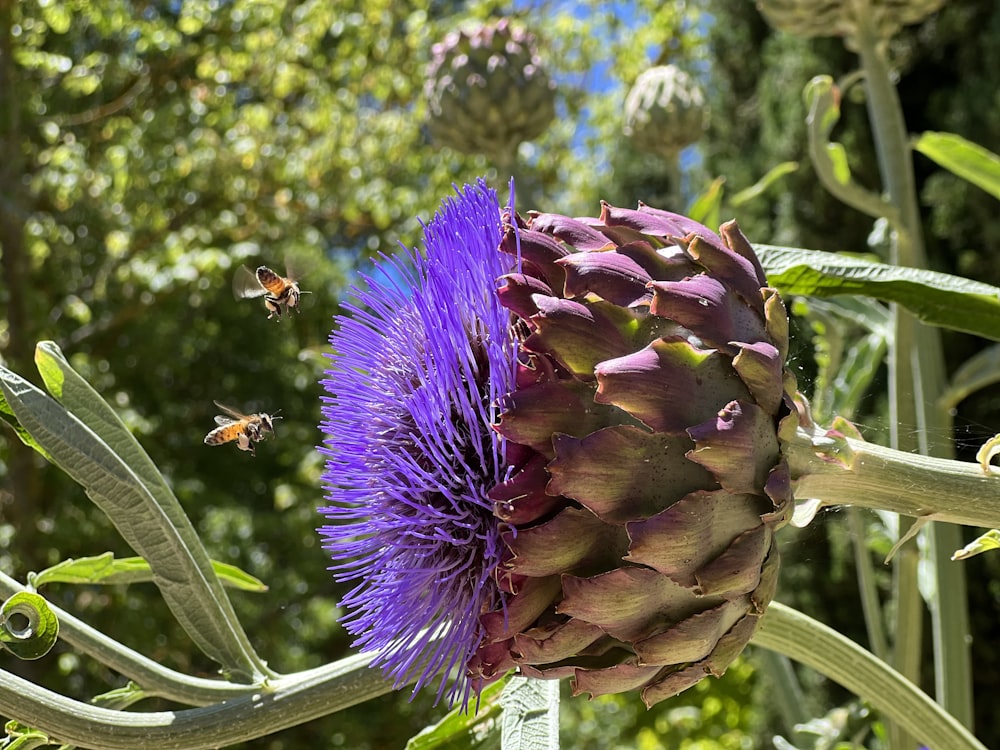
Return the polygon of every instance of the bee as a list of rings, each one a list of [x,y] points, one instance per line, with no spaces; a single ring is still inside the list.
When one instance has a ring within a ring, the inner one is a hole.
[[[288,270],[289,276],[282,276],[264,265],[259,266],[255,273],[242,264],[234,275],[232,285],[234,294],[237,299],[263,297],[269,320],[275,316],[280,320],[283,311],[290,309],[298,310],[301,295],[311,293],[300,290],[298,283]]]
[[[262,441],[268,433],[274,435],[273,422],[281,417],[264,413],[259,413],[248,415],[242,413],[215,400],[215,405],[227,414],[215,416],[215,421],[218,426],[208,433],[204,440],[205,444],[212,445],[219,445],[230,442],[236,441],[237,447],[243,451],[248,451],[255,456],[255,443]]]

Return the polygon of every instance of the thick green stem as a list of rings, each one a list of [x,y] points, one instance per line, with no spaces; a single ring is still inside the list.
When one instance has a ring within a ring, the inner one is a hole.
[[[206,705],[259,691],[260,686],[190,676],[176,671],[131,649],[79,620],[49,601],[49,606],[59,621],[59,638],[77,650],[141,686],[146,695],[163,697],[185,705]],[[29,589],[0,571],[0,600]]]
[[[368,667],[369,656],[356,656],[305,672],[273,679],[253,693],[199,708],[160,712],[115,711],[68,699],[0,669],[0,713],[46,733],[53,739],[80,747],[104,750],[205,750],[222,747],[264,736],[358,704],[391,691],[391,686],[379,670]]]
[[[988,475],[976,464],[904,452],[816,428],[799,428],[793,436],[785,436],[783,451],[789,463],[795,496],[798,501],[813,499],[821,501],[824,506],[849,505],[886,510],[916,518],[992,528],[1000,527],[1000,472],[994,470]]]
[[[775,601],[768,608],[751,643],[775,651],[816,670],[854,693],[901,727],[927,747],[954,750],[985,750],[984,746],[960,723],[899,673],[846,637],[807,616]]]

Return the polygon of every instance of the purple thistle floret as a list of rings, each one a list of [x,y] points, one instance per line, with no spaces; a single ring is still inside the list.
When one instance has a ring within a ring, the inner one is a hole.
[[[495,294],[498,278],[510,271],[510,257],[496,251],[502,240],[501,212],[496,193],[481,182],[458,191],[424,228],[426,252],[406,251],[401,260],[385,258],[376,276],[365,278],[365,289],[353,289],[331,336],[331,368],[326,372],[322,430],[326,436],[320,449],[327,459],[323,478],[328,506],[319,509],[331,523],[318,529],[334,562],[330,569],[337,581],[357,583],[341,602],[348,613],[341,619],[361,650],[370,653],[398,688],[415,679],[415,692],[436,676],[459,670],[447,699],[467,701],[471,690],[464,667],[483,639],[479,614],[504,606],[494,575],[503,547],[488,491],[506,478],[501,439],[493,429],[500,399],[513,389],[516,351],[509,314]],[[442,678],[439,699],[447,682]]]

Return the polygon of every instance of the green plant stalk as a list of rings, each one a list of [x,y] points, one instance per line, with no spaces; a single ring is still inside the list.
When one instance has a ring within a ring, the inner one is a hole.
[[[816,670],[854,693],[928,747],[952,750],[986,750],[984,746],[961,723],[895,670],[849,639],[826,626],[778,602],[773,602],[768,608],[751,643],[775,651]]]
[[[893,334],[889,341],[889,370],[890,438],[892,447],[905,452],[926,454],[926,446],[921,445],[919,429],[900,429],[904,425],[912,426],[924,421],[924,410],[915,388],[920,367],[909,355],[917,344],[917,321],[904,309],[897,305],[891,305]],[[891,664],[907,679],[917,685],[921,684],[921,667],[924,609],[920,590],[918,573],[920,557],[916,544],[908,543],[900,547],[893,560],[893,596],[895,607],[894,633]],[[889,724],[890,748],[901,750],[915,746],[915,742],[902,731],[900,725],[894,722]],[[915,520],[901,516],[898,520],[899,539],[905,539]],[[900,241],[897,232],[892,246],[897,246]]]
[[[911,151],[901,107],[884,51],[886,44],[876,36],[874,23],[862,17],[856,40],[868,94],[866,98],[883,182],[891,203],[898,209],[901,225],[895,234],[893,263],[925,269],[927,264],[919,215]],[[900,424],[915,426],[925,437],[942,435],[950,423],[941,410],[933,408],[939,394],[945,390],[946,378],[939,330],[918,324],[910,315],[897,308],[895,345],[890,352],[891,403],[896,407],[893,424],[897,430]],[[971,662],[968,643],[967,604],[964,575],[941,558],[957,535],[935,523],[931,529],[931,563],[938,575],[937,597],[946,596],[947,606],[939,599],[931,604],[936,665],[948,665],[947,676],[936,670],[937,698],[967,726],[972,727]],[[896,648],[897,655],[909,653],[902,663],[919,664],[920,640],[918,631],[908,632],[903,612],[919,609],[911,603],[898,600],[899,612]],[[913,582],[902,580],[911,576],[908,572],[899,578],[901,596],[918,597],[914,560]],[[954,456],[950,441],[942,441],[938,446],[920,445],[925,452],[947,458]],[[856,3],[857,12],[862,15],[870,13],[869,3]],[[911,448],[901,441],[895,446],[906,451]]]
[[[965,726],[974,730],[972,673],[971,660],[971,631],[967,593],[966,567],[951,560],[951,554],[964,546],[961,529],[953,524],[932,523],[929,534],[930,554],[933,564],[935,591],[931,607],[931,619],[935,666],[935,693],[937,700]],[[949,412],[940,408],[939,413],[947,416],[947,434],[952,434],[952,420]]]
[[[209,750],[268,735],[350,707],[389,692],[392,686],[378,669],[369,668],[369,656],[354,656],[315,669],[276,678],[255,692],[199,708],[159,712],[116,711],[72,700],[0,669],[0,714],[14,718],[26,725],[44,732],[56,741],[98,750]]]
[[[115,712],[67,699],[15,676],[0,672],[0,711],[57,739],[83,747],[118,748],[212,748],[255,738],[334,712],[389,691],[389,685],[378,670],[369,669],[367,657],[355,657],[314,670],[274,678],[251,693],[240,695],[199,708],[157,713]],[[980,526],[1000,526],[1000,474],[985,474],[979,465],[905,453],[818,428],[793,425],[790,430],[783,429],[783,452],[789,463],[794,490],[799,498],[815,498],[830,504],[856,503],[908,515]],[[821,625],[798,616],[789,624],[789,612],[774,604],[764,619],[758,643],[815,667],[854,690],[892,718],[932,746],[956,750],[977,747],[955,719],[931,712],[910,693],[923,695],[875,657]],[[121,647],[110,647],[116,659],[128,661],[129,654]],[[869,661],[854,663],[845,656],[846,650]]]
[[[851,534],[865,623],[871,649],[877,658],[887,661],[889,657],[889,650],[886,638],[881,605],[880,604],[870,552],[867,545],[864,521],[860,509],[848,506],[846,515]]]
[[[769,685],[769,693],[773,698],[773,703],[784,726],[784,730],[790,738],[795,738],[799,731],[798,727],[805,724],[812,718],[807,701],[790,660],[786,655],[769,650],[757,655]]]
[[[232,682],[195,677],[175,671],[131,649],[81,621],[49,601],[49,606],[59,621],[59,638],[73,648],[140,685],[147,694],[161,697],[187,705],[205,705],[254,693],[260,690],[259,685]],[[16,593],[30,590],[0,571],[0,597],[8,598]]]
[[[815,426],[799,426],[792,434],[782,433],[782,452],[789,464],[794,495],[798,502],[813,498],[825,506],[848,505],[885,510],[911,517],[979,527],[1000,528],[1000,471],[993,469],[989,475],[977,464],[905,452],[850,437]]]

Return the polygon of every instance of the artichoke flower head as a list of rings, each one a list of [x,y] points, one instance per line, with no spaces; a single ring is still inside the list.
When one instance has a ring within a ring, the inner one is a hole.
[[[757,0],[757,6],[768,22],[777,29],[800,37],[837,36],[844,37],[847,48],[857,50],[856,37],[866,27],[879,39],[885,41],[897,35],[904,26],[919,23],[944,6],[945,0],[822,0]]]
[[[435,143],[469,154],[483,153],[495,160],[504,160],[523,141],[530,141],[544,133],[555,117],[555,84],[550,78],[541,57],[536,36],[518,23],[502,18],[453,31],[433,47],[424,90],[428,106],[428,130]]]
[[[636,211],[603,205],[599,219],[576,219],[554,214],[501,212],[494,195],[481,183],[449,205],[446,232],[439,217],[427,227],[465,258],[494,247],[468,268],[445,268],[436,243],[415,259],[428,279],[440,264],[457,291],[434,302],[436,321],[398,323],[422,292],[397,296],[334,333],[335,366],[325,384],[331,395],[326,406],[328,517],[338,523],[323,528],[339,577],[361,581],[346,601],[348,626],[398,680],[426,680],[455,666],[465,671],[450,695],[464,695],[516,667],[531,677],[573,677],[574,692],[594,695],[638,689],[648,706],[673,695],[711,674],[720,675],[745,646],[774,593],[779,563],[773,532],[791,516],[790,476],[777,439],[780,428],[797,424],[794,380],[785,369],[789,323],[780,297],[770,288],[749,244],[732,221],[716,233],[688,219],[642,205]],[[378,395],[387,387],[364,385],[388,350],[400,400]],[[424,388],[441,400],[425,426],[407,411]],[[475,289],[498,260],[503,269],[498,282]],[[448,341],[428,354],[421,338]],[[444,640],[419,639],[418,624]],[[385,289],[365,293],[370,307]]]
[[[626,97],[624,113],[623,132],[639,150],[666,158],[674,158],[682,150],[700,139],[707,125],[708,109],[704,93],[695,79],[675,65],[662,65],[649,68],[639,75]]]

